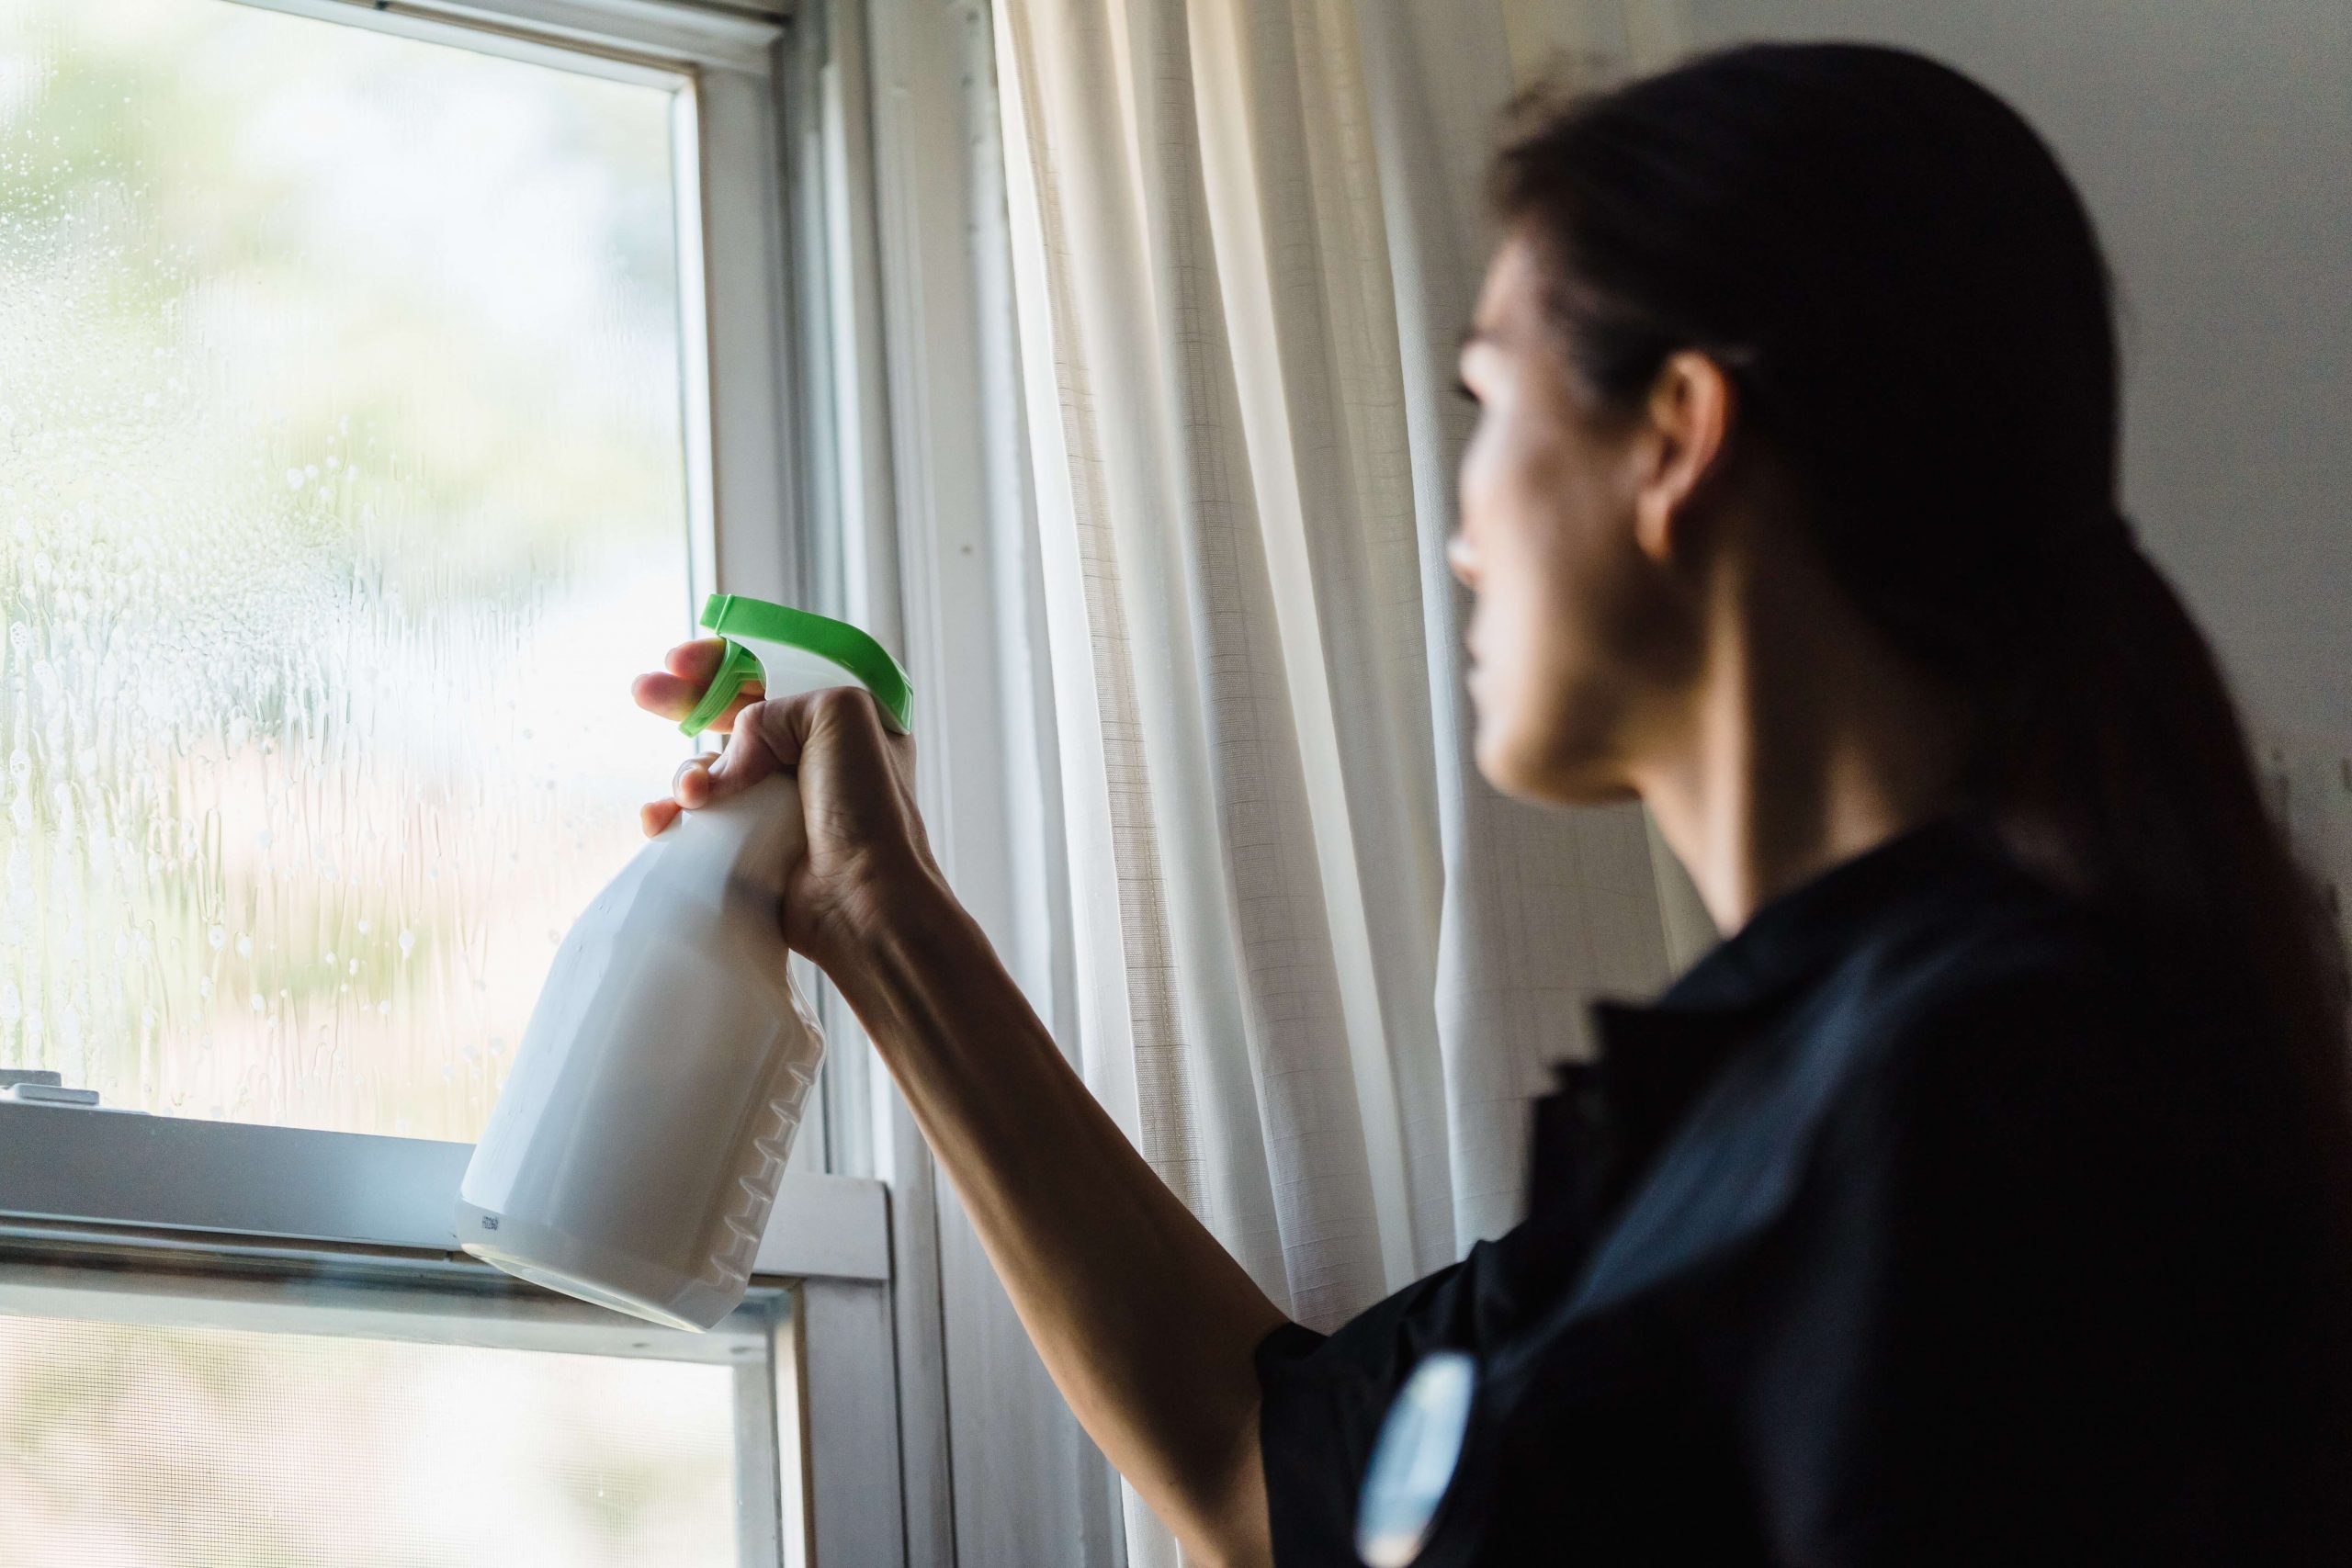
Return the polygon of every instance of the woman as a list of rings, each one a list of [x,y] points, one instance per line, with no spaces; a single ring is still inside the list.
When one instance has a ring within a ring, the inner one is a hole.
[[[1497,160],[1502,234],[1460,369],[1482,416],[1463,464],[1454,570],[1473,591],[1479,766],[1498,788],[1534,801],[1645,800],[1729,939],[1653,1007],[1602,1010],[1603,1057],[1541,1104],[1527,1224],[1324,1339],[1288,1323],[1145,1167],[1069,1069],[931,863],[908,786],[908,754],[852,694],[745,707],[725,757],[647,811],[649,829],[778,767],[798,767],[811,843],[786,932],[841,987],[896,1077],[1062,1391],[1105,1452],[1202,1562],[1351,1563],[1362,1546],[1381,1562],[2352,1562],[2352,1302],[2345,996],[2318,912],[2260,806],[2237,722],[2206,647],[2118,513],[2118,370],[2108,286],[2086,210],[2047,150],[2010,108],[1953,72],[1897,51],[1819,45],[1742,49],[1528,118]],[[694,645],[639,683],[640,703],[674,714],[709,675],[710,646]],[[1364,1483],[1384,1419],[1418,1370],[1393,1462]]]

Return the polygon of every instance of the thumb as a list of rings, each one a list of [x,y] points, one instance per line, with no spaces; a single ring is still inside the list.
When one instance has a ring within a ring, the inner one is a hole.
[[[798,760],[799,738],[786,725],[776,722],[779,705],[763,701],[748,704],[737,714],[725,748],[717,756],[693,758],[681,768],[673,783],[673,793],[680,805],[695,810],[737,795]]]

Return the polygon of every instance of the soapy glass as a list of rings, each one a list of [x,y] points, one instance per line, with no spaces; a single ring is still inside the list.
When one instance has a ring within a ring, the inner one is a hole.
[[[13,1568],[94,1568],[232,1562],[247,1568],[729,1568],[739,1562],[733,1367],[456,1345],[403,1343],[298,1334],[0,1316],[0,1410],[7,1418],[0,1503],[9,1524],[0,1557]]]
[[[675,731],[616,702],[641,649],[671,643],[691,624],[669,92],[213,0],[13,0],[0,10],[0,1066],[51,1067],[115,1103],[179,1115],[469,1140],[479,1133],[562,931],[638,844],[632,807],[687,748]]]

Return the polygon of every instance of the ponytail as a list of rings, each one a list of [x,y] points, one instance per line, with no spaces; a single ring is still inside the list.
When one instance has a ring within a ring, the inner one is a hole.
[[[2030,868],[2140,934],[2183,987],[2220,987],[2288,1051],[2297,1098],[2326,1119],[2340,1120],[2352,1102],[2346,1043],[2346,987],[2342,953],[2323,900],[2293,859],[2265,804],[2249,761],[2249,744],[2211,650],[2167,581],[2118,518],[2078,555],[2056,563],[2063,590],[2052,598],[2047,635],[2014,670],[1987,727],[1985,795],[2015,854]]]

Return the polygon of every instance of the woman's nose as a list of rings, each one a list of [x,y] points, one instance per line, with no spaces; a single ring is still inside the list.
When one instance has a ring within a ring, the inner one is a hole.
[[[1466,586],[1476,590],[1477,571],[1476,552],[1464,535],[1457,533],[1449,539],[1446,549],[1446,559],[1453,575]]]

